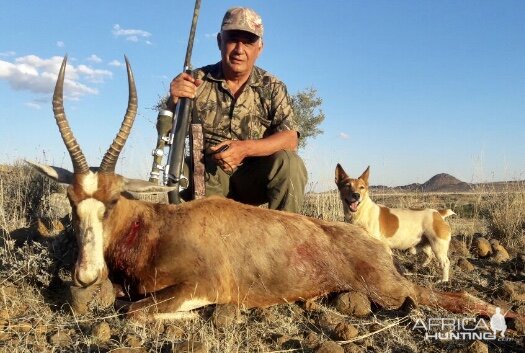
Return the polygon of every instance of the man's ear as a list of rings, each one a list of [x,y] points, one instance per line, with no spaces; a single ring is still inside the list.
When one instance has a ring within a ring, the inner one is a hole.
[[[264,46],[264,42],[262,38],[259,39],[260,43],[259,49],[258,56],[262,53]]]
[[[217,33],[217,44],[220,51],[221,49],[221,44],[222,40],[221,33],[222,32]]]

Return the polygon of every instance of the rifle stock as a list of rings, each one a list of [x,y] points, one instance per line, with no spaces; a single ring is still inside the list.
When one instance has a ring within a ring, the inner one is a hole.
[[[168,167],[169,165],[167,185],[170,186],[177,186],[178,188],[168,193],[169,203],[174,204],[173,203],[177,204],[181,202],[180,197],[181,177],[185,154],[184,154],[186,135],[189,133],[191,101],[189,98],[181,98],[177,104],[176,111],[174,118],[174,127],[173,140],[168,159]],[[190,152],[190,156],[192,156],[191,143],[189,144]],[[193,169],[190,165],[190,171]]]

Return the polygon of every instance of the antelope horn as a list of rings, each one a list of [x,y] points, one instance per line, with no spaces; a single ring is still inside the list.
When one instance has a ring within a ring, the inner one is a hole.
[[[99,171],[102,172],[114,172],[116,163],[120,153],[130,133],[137,111],[137,96],[134,78],[128,59],[125,57],[128,79],[129,90],[128,107],[119,131],[105,155],[101,163]]]
[[[66,64],[67,62],[67,54],[63,60],[56,83],[52,102],[54,115],[62,138],[69,153],[72,161],[74,173],[83,174],[81,173],[88,173],[89,167],[79,145],[72,132],[65,114],[63,103],[63,90]]]

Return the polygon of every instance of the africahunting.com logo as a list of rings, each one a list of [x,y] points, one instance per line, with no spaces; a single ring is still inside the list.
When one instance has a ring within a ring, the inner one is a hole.
[[[498,307],[495,313],[491,317],[489,322],[482,318],[478,319],[472,317],[458,318],[429,318],[425,320],[421,319],[417,319],[412,330],[425,330],[425,339],[448,340],[505,340],[505,332],[507,328],[504,315]]]

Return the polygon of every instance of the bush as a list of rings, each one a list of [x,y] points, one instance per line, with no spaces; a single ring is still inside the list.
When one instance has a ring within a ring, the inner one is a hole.
[[[508,246],[513,247],[520,247],[525,246],[524,240],[525,234],[525,193],[510,187],[502,191],[496,192],[490,192],[484,201],[481,213],[486,219],[489,232],[491,233],[492,237],[498,239]]]

